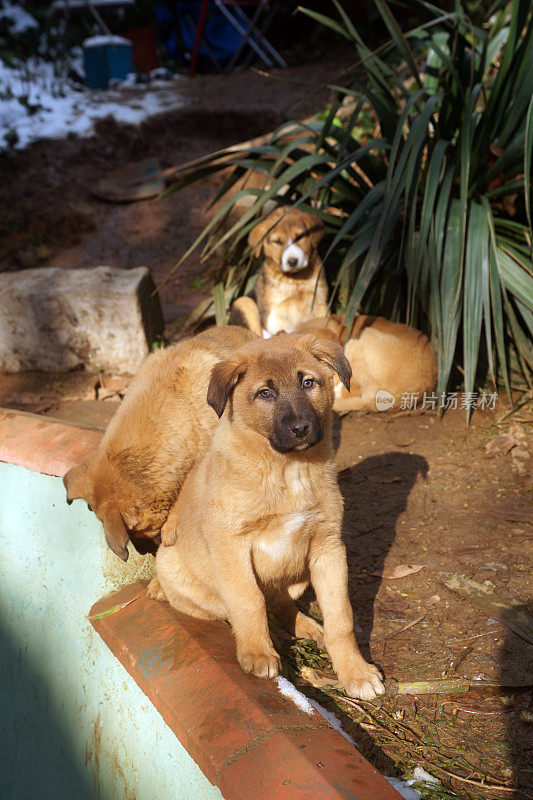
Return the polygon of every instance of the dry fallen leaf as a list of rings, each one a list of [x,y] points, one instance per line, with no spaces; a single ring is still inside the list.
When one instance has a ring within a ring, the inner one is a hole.
[[[338,687],[339,683],[338,679],[333,673],[322,670],[318,670],[309,666],[305,665],[301,667],[300,672],[301,676],[309,683],[316,688],[333,687],[331,686]]]
[[[512,450],[516,446],[517,441],[514,435],[510,432],[503,434],[497,436],[485,445],[485,452],[488,457],[495,457],[504,456]]]
[[[410,565],[399,565],[390,569],[385,569],[381,572],[375,572],[371,574],[374,576],[392,580],[402,578],[412,574],[416,574],[417,573],[426,567],[426,565],[414,564]]]
[[[532,441],[531,436],[527,436],[525,428],[521,425],[516,423],[510,426],[509,433],[514,439],[516,444],[512,451],[512,469],[519,477],[523,477],[529,474],[531,476],[530,462],[531,456],[530,448]]]

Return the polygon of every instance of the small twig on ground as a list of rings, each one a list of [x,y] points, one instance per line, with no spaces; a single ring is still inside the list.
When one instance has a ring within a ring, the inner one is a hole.
[[[382,641],[384,642],[396,636],[413,627],[417,624],[423,621],[427,616],[429,612],[426,612],[418,618],[410,622],[398,630],[378,638],[377,641]]]
[[[497,426],[499,425],[509,417],[513,415],[523,406],[531,400],[533,400],[533,391],[528,391],[516,404],[513,408],[507,411],[497,419],[494,425]]]
[[[454,659],[450,663],[448,668],[443,671],[442,676],[444,678],[450,673],[456,672],[458,668],[474,650],[474,645],[469,645]]]
[[[466,778],[448,770],[423,755],[424,762],[435,770],[446,775],[451,779],[461,781],[477,788],[478,790],[487,791],[515,792],[515,787],[511,787],[493,782],[489,783],[485,780],[474,780],[470,777]],[[404,749],[412,751],[412,741],[406,741],[376,716],[362,707],[360,703],[366,703],[366,701],[357,702],[349,698],[341,697],[337,698],[347,703],[366,715],[374,723],[382,730],[399,742]],[[397,720],[382,707],[378,710],[390,720],[391,724],[398,727],[418,742],[421,750],[426,750],[435,751],[435,747],[423,741],[422,739],[413,729]],[[528,798],[532,795],[524,795]]]

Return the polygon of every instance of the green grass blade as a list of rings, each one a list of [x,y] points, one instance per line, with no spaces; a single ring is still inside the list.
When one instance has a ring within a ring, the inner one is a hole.
[[[91,620],[91,621],[104,619],[118,612],[126,607],[142,596],[143,592],[137,595],[129,600],[123,603],[115,605],[101,612],[86,616],[86,619]]]

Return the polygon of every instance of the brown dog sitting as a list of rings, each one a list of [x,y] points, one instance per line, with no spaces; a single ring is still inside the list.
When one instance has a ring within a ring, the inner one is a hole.
[[[334,371],[348,388],[351,370],[340,345],[308,335],[284,334],[265,340],[255,339],[213,368],[207,400],[221,418],[205,454],[187,476],[179,497],[162,529],[162,544],[156,556],[156,577],[149,586],[148,595],[170,602],[174,608],[201,619],[229,619],[236,639],[237,657],[242,668],[262,678],[278,675],[280,661],[269,636],[266,607],[274,608],[297,636],[325,642],[340,681],[350,695],[370,699],[383,690],[378,668],[365,662],[356,644],[349,598],[346,554],[341,538],[342,498],[337,485],[330,430]],[[324,628],[298,610],[294,602],[311,581],[324,615]]]
[[[349,392],[340,382],[336,381],[334,410],[340,413],[356,410],[376,411],[398,409],[402,395],[417,395],[421,401],[424,394],[432,392],[437,382],[437,357],[428,338],[421,332],[405,324],[391,322],[382,317],[359,315],[352,324],[349,337],[344,349],[352,370],[353,379]],[[298,330],[341,343],[345,341],[346,329],[340,317],[333,316],[325,318],[310,320],[300,325]]]
[[[178,494],[186,474],[203,451],[218,421],[216,415],[206,402],[207,390],[213,366],[255,335],[243,329],[228,326],[212,328],[149,356],[130,385],[123,402],[109,425],[99,448],[66,474],[64,480],[69,504],[75,498],[84,498],[103,524],[108,545],[123,561],[128,559],[127,545],[129,538],[140,553],[155,552],[160,541],[160,530]]]
[[[292,333],[300,323],[314,316],[322,316],[327,314],[328,287],[322,269],[322,263],[317,251],[317,246],[323,235],[323,223],[315,216],[287,207],[278,207],[251,230],[247,240],[253,249],[262,248],[264,257],[257,280],[255,291],[261,328],[270,335],[283,331]],[[254,327],[256,333],[263,333]]]

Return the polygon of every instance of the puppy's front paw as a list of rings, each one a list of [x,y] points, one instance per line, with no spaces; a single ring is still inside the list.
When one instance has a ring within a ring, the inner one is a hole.
[[[157,600],[164,602],[168,600],[158,578],[154,577],[148,585],[146,593],[149,598]]]
[[[168,547],[175,545],[177,541],[178,537],[178,532],[177,528],[173,525],[171,520],[169,518],[163,525],[161,529],[161,542],[163,546]]]
[[[278,675],[281,667],[280,659],[277,653],[272,647],[268,648],[255,649],[243,647],[237,655],[240,666],[246,673],[251,673],[260,678],[273,678]]]
[[[376,666],[362,660],[358,665],[351,669],[348,674],[339,675],[339,679],[349,696],[365,700],[371,700],[385,691],[382,681],[382,675]]]

